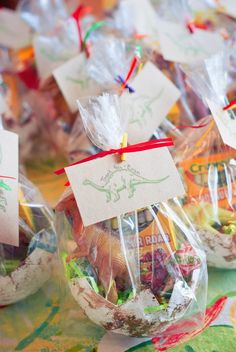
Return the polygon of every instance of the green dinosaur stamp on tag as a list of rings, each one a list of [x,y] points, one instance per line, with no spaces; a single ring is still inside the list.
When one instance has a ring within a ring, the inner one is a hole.
[[[101,182],[98,184],[89,179],[85,179],[83,182],[83,186],[89,186],[93,188],[97,191],[105,194],[107,202],[112,202],[114,203],[120,201],[120,193],[126,191],[128,198],[133,198],[137,190],[141,185],[150,184],[155,184],[163,182],[169,178],[169,176],[164,177],[159,179],[151,179],[143,177],[138,171],[133,168],[128,164],[122,166],[118,166],[114,165],[112,170],[109,170],[106,175],[101,178]]]
[[[164,88],[161,88],[157,95],[153,97],[148,96],[144,95],[137,97],[137,99],[134,99],[133,103],[131,107],[131,110],[129,123],[132,124],[138,124],[140,128],[144,127],[147,122],[151,119],[154,118],[153,113],[153,105],[162,97],[164,92]]]
[[[84,79],[78,79],[68,76],[65,78],[68,82],[69,81],[77,85],[80,85],[81,89],[88,89],[89,85],[91,81],[92,80],[88,77]]]

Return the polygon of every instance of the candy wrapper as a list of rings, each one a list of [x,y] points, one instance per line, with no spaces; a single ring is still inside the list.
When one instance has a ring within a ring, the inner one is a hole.
[[[226,111],[222,113],[223,109],[227,104],[226,90],[227,86],[227,59],[224,54],[220,54],[195,67],[191,67],[185,68],[190,83],[195,89],[207,102],[212,111],[214,118],[211,115],[197,122],[201,128],[186,129],[176,145],[176,161],[182,173],[186,189],[186,196],[183,202],[183,208],[196,228],[202,240],[207,254],[207,258],[209,265],[221,268],[236,268],[236,229],[235,224],[236,216],[235,199],[236,192],[235,171],[235,161],[236,153],[235,149],[224,141],[225,137],[225,130],[222,129],[221,122],[226,122],[234,123],[235,116],[232,111]],[[220,106],[218,110],[212,106]]]
[[[207,277],[205,261],[205,256],[194,230],[189,230],[174,210],[174,204],[182,211],[179,201],[161,202],[148,206],[84,227],[75,197],[69,187],[56,207],[57,213],[57,225],[60,236],[60,254],[65,268],[66,276],[72,295],[92,321],[110,331],[120,334],[137,337],[159,335],[175,322],[187,316],[192,316],[193,326],[189,330],[202,324],[206,295],[206,283]],[[113,148],[119,147],[120,140],[126,128],[122,107],[115,96],[104,95],[90,101],[88,106],[80,106],[80,111],[88,135],[92,140],[93,144],[109,152]],[[122,191],[127,188],[119,185],[123,178],[119,179],[118,173],[123,164],[118,164],[116,174],[109,174],[109,179],[100,180],[106,181],[107,191],[104,185],[104,194],[107,194],[107,203],[113,208],[113,202],[119,207],[118,201]],[[99,204],[95,201],[90,207],[91,212],[99,210]],[[132,169],[130,169],[131,182],[137,182],[138,174],[132,179]],[[132,189],[128,199],[132,198]],[[92,184],[86,180],[87,185]]]
[[[50,210],[44,203],[36,188],[23,176],[20,176],[19,189],[19,247],[15,247],[10,245],[0,244],[0,305],[6,305],[14,303],[36,292],[50,277],[52,269],[53,260],[55,256],[56,248],[56,236],[53,224],[53,216]],[[4,196],[1,190],[0,195],[1,212],[4,205]]]

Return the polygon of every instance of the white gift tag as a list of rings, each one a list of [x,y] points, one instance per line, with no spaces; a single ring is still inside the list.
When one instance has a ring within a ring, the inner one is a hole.
[[[35,54],[37,68],[39,72],[40,78],[44,80],[49,77],[52,73],[54,69],[60,66],[78,54],[79,50],[78,30],[76,26],[76,22],[72,19],[68,19],[58,31],[55,35],[49,36],[35,36],[33,43]]]
[[[17,246],[19,245],[19,216],[18,193],[18,136],[14,133],[3,130],[0,130],[0,221],[1,225],[0,230],[0,243],[12,245]]]
[[[236,120],[234,117],[231,113],[231,111],[224,111],[221,107],[217,105],[213,102],[207,99],[207,103],[211,111],[213,117],[216,123],[219,130],[219,132],[225,144],[231,147],[232,148],[236,149]]]
[[[146,35],[157,38],[158,33],[158,29],[157,22],[158,18],[154,8],[150,1],[151,0],[126,0],[130,8],[130,12],[132,13],[131,21],[137,33]]]
[[[6,113],[8,111],[8,107],[6,101],[2,95],[0,93],[0,115]]]
[[[221,34],[209,32],[205,30],[195,29],[194,33],[190,33],[187,28],[183,25],[170,22],[159,19],[158,22],[159,33],[160,47],[162,54],[166,60],[182,63],[192,63],[200,61],[205,59],[212,55],[216,54],[224,48],[224,43],[222,37],[219,35]]]
[[[126,161],[120,162],[119,157],[111,155],[98,159],[66,168],[67,175],[85,226],[86,226],[141,208],[179,196],[184,195],[184,189],[180,177],[173,160],[167,148],[162,148],[133,153],[126,153]]]
[[[78,109],[77,99],[86,98],[99,94],[100,89],[98,85],[89,76],[86,69],[87,61],[85,54],[81,53],[75,57],[53,71],[53,75],[56,80],[59,87],[71,111],[72,112],[76,112]]]
[[[11,10],[0,8],[0,44],[10,49],[18,50],[19,49],[24,48],[30,45],[32,40],[32,35],[30,27],[22,20],[17,12]]]
[[[130,83],[131,87],[134,88],[135,92],[131,94],[126,94],[120,97],[124,102],[126,108],[124,110],[127,114],[129,121],[128,130],[129,142],[133,144],[148,140],[150,139],[154,131],[161,123],[180,96],[180,92],[170,80],[158,69],[152,63],[147,62],[140,74]]]

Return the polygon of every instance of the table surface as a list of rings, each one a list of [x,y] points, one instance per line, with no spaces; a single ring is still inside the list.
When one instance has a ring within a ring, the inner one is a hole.
[[[23,301],[0,310],[0,351],[5,352],[17,351],[38,352],[74,352],[79,351],[83,352],[104,351],[111,352],[138,351],[142,352],[155,351],[153,343],[149,340],[126,338],[108,334],[101,328],[90,322],[83,314],[79,307],[66,290],[65,284],[62,279],[54,277],[39,292]],[[219,297],[226,295],[228,296],[222,310],[216,320],[199,335],[186,343],[171,349],[168,351],[175,352],[234,352],[236,349],[236,335],[235,331],[236,325],[236,270],[229,271],[209,269],[209,283],[208,306],[212,306]]]

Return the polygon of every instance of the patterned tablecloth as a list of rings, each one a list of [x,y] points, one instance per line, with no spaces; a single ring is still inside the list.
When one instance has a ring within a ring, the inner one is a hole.
[[[56,275],[36,294],[17,304],[0,309],[0,352],[24,351],[29,352],[95,352],[130,352],[134,351],[143,352],[158,350],[158,340],[126,338],[109,334],[89,321],[84,315],[70,295],[66,290],[66,286],[62,279]],[[183,336],[177,336],[173,339],[166,338],[164,346],[169,347],[178,342],[178,347],[170,348],[170,352],[236,352],[236,270],[223,270],[209,269],[209,281],[208,304],[205,326],[202,333],[183,344]],[[39,167],[32,164],[28,170],[28,174],[39,187],[46,197],[49,203],[54,205],[63,190],[64,180],[60,179],[56,180],[53,171],[66,162],[61,160],[47,161]]]
[[[65,291],[65,287],[62,280],[54,278],[47,284],[38,293],[19,303],[0,310],[0,351],[5,352],[17,351],[34,352],[95,352],[128,352],[137,351],[142,352],[155,351],[155,341],[140,339],[126,338],[109,334],[89,321],[83,314],[75,302]],[[232,352],[236,351],[236,279],[236,270],[228,271],[209,269],[209,284],[208,305],[212,308],[208,309],[206,325],[211,322],[210,326],[205,328],[203,332],[189,341],[169,350],[173,352]],[[217,316],[215,320],[211,321],[213,316]],[[222,295],[226,297],[219,300]]]

